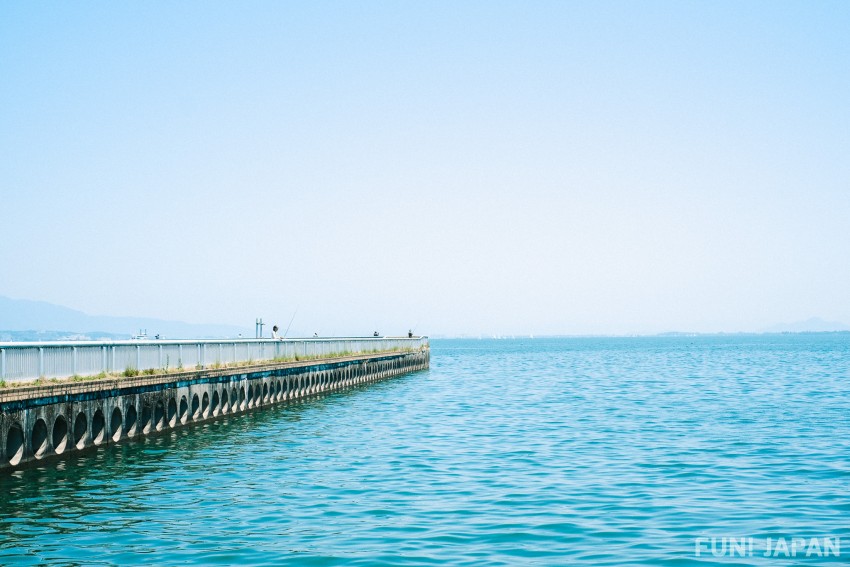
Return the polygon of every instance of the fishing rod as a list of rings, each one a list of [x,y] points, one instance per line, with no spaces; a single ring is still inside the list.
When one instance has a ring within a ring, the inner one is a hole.
[[[298,308],[297,307],[284,333],[283,338],[286,338],[287,335],[292,323],[293,322],[298,310]]]

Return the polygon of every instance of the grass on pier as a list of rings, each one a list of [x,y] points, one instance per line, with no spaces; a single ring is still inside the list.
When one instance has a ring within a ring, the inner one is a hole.
[[[41,377],[35,380],[8,382],[0,379],[0,388],[10,388],[52,385],[73,382],[93,381],[142,376],[159,376],[184,372],[193,372],[201,370],[215,370],[233,368],[243,368],[261,364],[296,362],[375,354],[386,354],[416,352],[420,349],[396,347],[388,350],[375,349],[358,352],[344,351],[318,355],[297,355],[290,357],[277,357],[270,359],[256,361],[252,359],[246,361],[225,363],[218,361],[204,367],[199,364],[188,370],[184,368],[182,361],[178,361],[177,367],[171,368],[151,368],[140,370],[133,367],[128,367],[122,372],[103,372],[93,375],[74,375],[67,378],[49,378]]]

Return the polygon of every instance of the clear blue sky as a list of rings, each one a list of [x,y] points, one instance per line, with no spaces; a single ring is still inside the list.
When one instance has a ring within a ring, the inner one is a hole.
[[[607,333],[752,330],[813,316],[850,321],[850,2],[309,2],[2,2],[0,15],[0,295],[53,302],[99,315],[132,315],[251,326],[256,316],[285,325],[297,307],[294,329],[301,333],[419,332],[436,334]]]

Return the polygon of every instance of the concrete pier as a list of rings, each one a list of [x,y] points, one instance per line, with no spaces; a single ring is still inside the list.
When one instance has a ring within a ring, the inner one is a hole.
[[[79,382],[66,382],[0,390],[0,469],[18,468],[29,464],[60,458],[83,450],[131,440],[188,425],[317,394],[354,386],[428,368],[431,353],[426,345],[414,351],[361,354],[292,362],[267,362],[234,368],[205,369],[150,376],[122,377]]]

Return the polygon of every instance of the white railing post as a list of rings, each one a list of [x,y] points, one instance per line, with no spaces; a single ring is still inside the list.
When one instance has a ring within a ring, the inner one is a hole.
[[[39,376],[37,377],[40,377],[44,376],[44,349],[43,347],[39,347]]]
[[[5,380],[6,374],[6,353],[5,349],[0,349],[0,380]]]
[[[73,365],[72,371],[73,369],[72,375],[76,375],[77,373],[77,347],[72,347],[72,367]]]

